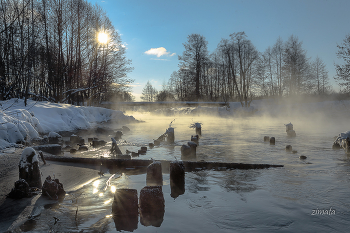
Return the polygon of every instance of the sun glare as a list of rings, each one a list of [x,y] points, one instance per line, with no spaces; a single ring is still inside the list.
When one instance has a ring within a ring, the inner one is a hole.
[[[108,35],[106,33],[102,32],[98,33],[98,39],[99,43],[104,44],[106,44],[108,41]]]

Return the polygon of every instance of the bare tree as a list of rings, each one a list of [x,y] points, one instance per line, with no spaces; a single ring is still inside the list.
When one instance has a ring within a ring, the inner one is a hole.
[[[251,94],[250,89],[252,82],[252,66],[259,56],[258,52],[255,47],[251,42],[251,41],[247,39],[244,32],[240,32],[238,33],[234,33],[230,35],[232,40],[234,41],[235,45],[236,52],[238,57],[239,67],[240,82],[241,96],[240,100],[243,107],[247,107],[250,106],[251,99],[249,102],[248,98]]]
[[[156,99],[158,93],[156,89],[152,86],[152,84],[148,81],[142,91],[142,94],[141,99],[146,102],[154,102]]]
[[[350,92],[350,35],[347,35],[343,41],[342,45],[337,45],[338,50],[336,54],[338,58],[343,60],[344,64],[335,64],[336,72],[337,73],[335,78],[338,83],[343,90],[343,91]]]
[[[188,36],[188,42],[183,44],[185,49],[182,56],[177,56],[180,61],[180,67],[185,67],[190,70],[194,74],[195,88],[195,94],[198,101],[201,97],[200,88],[200,77],[203,73],[202,69],[207,61],[208,57],[207,42],[203,35],[196,34],[192,34]]]
[[[303,92],[304,85],[306,81],[308,77],[307,78],[308,70],[308,60],[306,56],[306,51],[302,47],[302,42],[299,42],[298,38],[292,35],[285,44],[285,50],[283,59],[284,65],[283,67],[285,76],[284,80],[289,91],[289,95],[300,94]]]

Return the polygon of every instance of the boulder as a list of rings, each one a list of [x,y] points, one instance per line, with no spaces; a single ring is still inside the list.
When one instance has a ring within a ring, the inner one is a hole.
[[[51,176],[48,176],[45,180],[43,185],[42,188],[42,193],[44,196],[48,196],[51,199],[56,200],[60,198],[64,197],[65,193],[66,193],[63,187],[63,184],[59,182],[59,179],[51,179]]]
[[[123,134],[122,131],[117,131],[115,134],[115,139],[117,140],[121,139]]]
[[[50,132],[48,136],[48,140],[49,144],[57,144],[61,142],[62,140],[62,136],[59,134],[55,132]]]
[[[286,151],[287,151],[291,152],[292,150],[292,146],[291,145],[287,145],[286,147]]]
[[[73,154],[77,152],[77,149],[73,148],[71,148],[70,151],[71,154]]]
[[[70,137],[70,142],[72,145],[77,144],[81,144],[81,145],[85,144],[85,142],[83,138],[79,136],[72,134]]]
[[[79,146],[79,149],[77,150],[82,151],[88,151],[88,149],[89,151],[88,146],[84,145]]]
[[[91,143],[92,146],[95,147],[100,147],[106,145],[107,142],[103,140],[93,140]]]
[[[19,179],[19,180],[15,182],[15,186],[7,196],[14,199],[19,199],[27,197],[31,197],[32,195],[30,191],[30,188],[28,183],[23,179]]]

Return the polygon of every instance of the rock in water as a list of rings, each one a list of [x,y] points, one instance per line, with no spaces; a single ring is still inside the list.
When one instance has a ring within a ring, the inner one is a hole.
[[[115,135],[115,139],[117,140],[121,139],[123,134],[122,131],[117,131]]]
[[[42,187],[40,171],[39,164],[39,159],[38,155],[34,149],[30,147],[28,147],[23,150],[20,162],[19,163],[19,178],[24,180],[28,183],[29,187],[33,187],[40,188]]]
[[[20,198],[30,197],[31,195],[29,184],[23,179],[19,179],[19,180],[15,182],[15,186],[8,195],[8,197],[16,199],[22,199]]]
[[[42,194],[45,196],[49,196],[51,199],[56,200],[59,198],[64,196],[66,192],[64,191],[63,184],[59,182],[59,179],[51,179],[51,176],[48,176],[45,180],[42,189]]]

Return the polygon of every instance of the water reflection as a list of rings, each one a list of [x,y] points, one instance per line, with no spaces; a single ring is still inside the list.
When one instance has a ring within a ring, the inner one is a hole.
[[[210,188],[208,180],[208,171],[198,171],[196,172],[188,173],[189,178],[187,187],[190,192],[192,193],[196,193],[199,191],[209,191],[210,189]]]
[[[171,193],[171,197],[176,198],[180,195],[184,194],[185,192],[185,168],[183,162],[175,161],[170,163],[170,183]]]
[[[229,171],[224,172],[225,175],[221,178],[220,185],[228,192],[233,191],[239,193],[250,192],[254,191],[258,188],[256,184],[252,183],[252,182],[256,181],[257,177],[261,175],[261,171],[257,170],[231,170]]]
[[[162,186],[146,186],[140,190],[140,221],[142,225],[147,226],[151,226],[160,227],[163,221],[165,210],[165,203],[164,196],[162,190]]]
[[[138,221],[138,198],[136,189],[117,189],[114,196],[114,200],[112,205],[112,209],[113,217],[116,229],[119,231],[123,230],[128,231],[132,231],[137,229]]]

